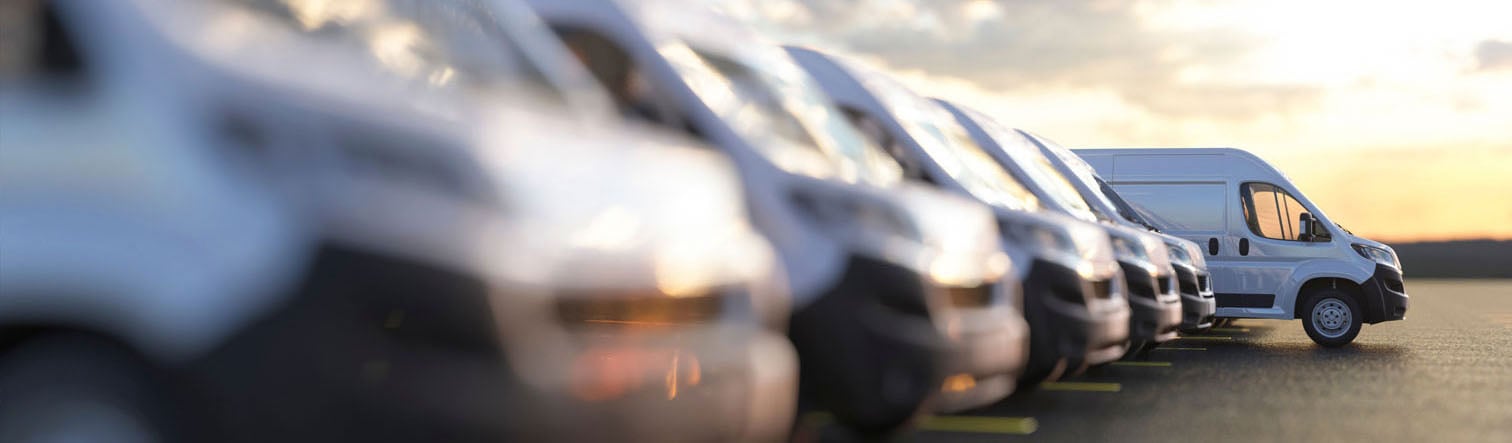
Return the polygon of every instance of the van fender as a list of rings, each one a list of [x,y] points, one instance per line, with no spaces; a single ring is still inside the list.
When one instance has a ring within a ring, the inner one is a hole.
[[[211,349],[259,315],[279,305],[292,291],[310,254],[286,220],[252,216],[233,221],[216,220],[206,224],[107,216],[97,211],[49,210],[0,205],[0,211],[22,216],[0,218],[0,291],[0,334],[14,329],[67,329],[96,333],[123,342],[155,362],[170,364],[183,362]]]
[[[1278,291],[1275,305],[1282,310],[1286,318],[1296,318],[1295,306],[1300,296],[1300,291],[1307,282],[1321,278],[1338,278],[1361,284],[1370,278],[1373,273],[1373,267],[1363,266],[1358,264],[1345,262],[1335,259],[1319,259],[1305,261],[1298,264],[1291,276]],[[1362,306],[1365,301],[1361,300]]]

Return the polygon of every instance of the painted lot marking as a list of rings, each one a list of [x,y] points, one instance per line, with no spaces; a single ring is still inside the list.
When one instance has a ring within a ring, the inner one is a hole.
[[[963,416],[929,416],[922,419],[917,426],[919,430],[939,432],[962,432],[973,433],[1027,435],[1037,431],[1038,423],[1034,417],[985,417]]]
[[[1225,336],[1184,336],[1179,338],[1179,340],[1194,340],[1217,341],[1229,341],[1233,339],[1233,337]]]
[[[1206,351],[1208,348],[1200,347],[1157,347],[1151,351]]]
[[[1250,332],[1250,328],[1240,328],[1224,327],[1222,328],[1210,328],[1210,331],[1215,332],[1241,333],[1245,333]]]
[[[1077,382],[1046,382],[1039,385],[1040,388],[1047,391],[1064,391],[1087,392],[1111,392],[1115,393],[1121,391],[1121,384],[1117,383]]]
[[[1112,366],[1135,367],[1170,367],[1174,364],[1172,362],[1156,361],[1116,361],[1109,364]]]

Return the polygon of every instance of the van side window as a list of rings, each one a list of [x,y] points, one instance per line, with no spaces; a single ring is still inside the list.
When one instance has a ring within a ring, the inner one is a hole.
[[[590,30],[554,25],[553,30],[572,53],[607,91],[625,117],[674,126],[678,124],[663,114],[656,104],[655,94],[648,80],[626,50],[607,37]]]
[[[903,147],[885,128],[882,123],[859,110],[848,106],[841,106],[842,113],[856,129],[860,133],[889,156],[901,169],[905,178],[928,183],[935,183],[923,173],[922,168],[907,155]]]
[[[0,1],[0,82],[19,82],[37,80],[52,82],[57,86],[75,87],[82,86],[88,67],[71,31],[51,2],[35,1]]]
[[[1267,183],[1244,183],[1241,193],[1245,218],[1250,229],[1254,234],[1270,239],[1300,241],[1299,215],[1308,212],[1303,205],[1283,189]]]

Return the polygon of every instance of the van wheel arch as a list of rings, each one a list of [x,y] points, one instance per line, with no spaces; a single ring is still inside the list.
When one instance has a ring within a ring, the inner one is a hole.
[[[73,429],[77,423],[90,423],[85,432],[64,431],[64,436],[90,440],[101,437],[145,438],[149,441],[180,441],[184,436],[173,425],[172,393],[166,390],[166,374],[161,366],[128,342],[112,335],[75,327],[44,325],[0,325],[0,389],[10,404],[0,405],[0,423],[22,437],[56,437],[60,429]],[[78,411],[80,405],[88,406],[83,413]],[[66,428],[56,428],[62,422]]]
[[[1310,280],[1300,287],[1294,300],[1293,315],[1295,320],[1304,318],[1304,308],[1310,294],[1322,289],[1337,289],[1350,295],[1359,306],[1363,307],[1367,305],[1363,288],[1359,284],[1347,279],[1338,277],[1318,277]]]

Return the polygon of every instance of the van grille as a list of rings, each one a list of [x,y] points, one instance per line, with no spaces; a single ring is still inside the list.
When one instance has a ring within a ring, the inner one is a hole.
[[[1198,281],[1198,286],[1201,291],[1211,291],[1211,287],[1209,285],[1209,276],[1205,275],[1201,275],[1197,277]]]
[[[569,325],[626,326],[664,326],[708,323],[719,319],[731,295],[715,292],[704,296],[682,297],[672,297],[657,293],[639,294],[583,294],[561,295],[556,304],[558,318]]]
[[[993,286],[989,284],[970,287],[950,287],[945,289],[949,303],[954,307],[969,308],[989,306],[993,300]]]
[[[1106,299],[1113,298],[1111,280],[1101,280],[1099,281],[1094,281],[1090,283],[1093,298]]]
[[[1172,286],[1172,280],[1171,276],[1157,276],[1159,290],[1157,295],[1162,294],[1167,294],[1171,292]]]

